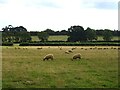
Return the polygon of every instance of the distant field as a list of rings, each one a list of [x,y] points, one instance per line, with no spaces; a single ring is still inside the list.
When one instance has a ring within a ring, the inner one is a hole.
[[[118,86],[118,51],[117,47],[106,47],[102,46],[96,47],[88,47],[90,46],[84,47],[77,47],[77,49],[73,50],[73,53],[67,54],[63,53],[67,50],[73,48],[69,46],[63,46],[61,51],[58,46],[54,46],[48,47],[50,46],[45,46],[41,47],[44,49],[39,49],[40,47],[31,46],[25,47],[15,46],[7,47],[3,46],[5,47],[2,47],[2,86],[4,88],[62,88],[60,87],[67,88],[117,88]],[[52,61],[43,61],[43,57],[49,53],[53,53],[55,57],[56,58]],[[83,58],[79,61],[71,61],[72,55],[79,52],[80,52]]]
[[[51,41],[67,41],[68,36],[66,35],[57,35],[59,36],[55,35],[57,36],[49,36],[48,40]],[[32,36],[32,41],[39,41],[39,38],[36,36]],[[112,40],[120,40],[120,36],[119,38],[115,36],[114,36]],[[99,35],[98,40],[103,40],[102,36],[100,36]]]
[[[59,35],[57,36],[50,36],[48,40],[51,41],[67,41],[68,36],[66,35]]]
[[[34,41],[39,41],[39,40],[38,36],[31,36],[33,42]]]
[[[114,40],[120,40],[120,37],[115,36],[111,39]],[[103,40],[103,38],[104,37],[100,36],[99,35],[98,40]]]
[[[49,36],[48,40],[51,41],[67,41],[68,36],[66,35],[59,35],[57,36]],[[39,41],[39,38],[36,36],[32,36],[32,41]]]

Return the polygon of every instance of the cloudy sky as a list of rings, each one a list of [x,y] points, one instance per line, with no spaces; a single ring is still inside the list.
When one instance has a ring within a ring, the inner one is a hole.
[[[9,25],[18,26],[24,26],[29,31],[40,31],[44,30],[48,28],[55,30],[55,31],[60,30],[67,30],[70,26],[77,25],[83,26],[86,29],[88,27],[95,29],[112,29],[110,30],[118,29],[118,0],[0,0],[0,29],[4,27]]]

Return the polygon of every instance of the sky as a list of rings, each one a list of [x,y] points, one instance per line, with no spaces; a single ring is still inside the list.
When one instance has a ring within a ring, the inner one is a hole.
[[[83,26],[84,30],[85,29],[88,27],[92,28],[93,29],[103,29],[118,30],[118,0],[0,0],[0,29],[1,29],[6,26],[11,25],[15,27],[18,26],[24,26],[29,31],[42,31],[47,29],[51,29],[55,31],[68,30],[71,26],[78,25]]]

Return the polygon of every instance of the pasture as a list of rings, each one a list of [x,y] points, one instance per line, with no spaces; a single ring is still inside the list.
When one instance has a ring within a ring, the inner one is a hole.
[[[54,36],[49,36],[48,41],[67,41],[68,36],[66,35],[52,35]],[[34,41],[39,41],[39,38],[36,36],[31,36],[33,42]],[[119,40],[120,38],[120,37],[114,36],[113,35],[112,41],[115,40]],[[99,41],[103,41],[103,37],[101,36],[99,36],[97,40]]]
[[[9,47],[3,46],[2,49],[2,71],[3,69],[2,76],[2,87],[5,88],[117,88],[118,86],[118,47],[110,46],[111,47],[98,46],[76,47],[78,48],[73,50],[73,53],[67,54],[65,54],[65,51],[70,49],[73,47],[69,46],[63,46],[61,51],[59,46],[42,46],[42,50],[40,45],[37,47],[33,46],[23,47],[17,46],[13,46]],[[49,53],[50,53],[54,54],[54,58],[55,57],[53,61],[49,60],[47,61],[43,61],[43,57]],[[71,59],[73,54],[80,52],[82,56],[82,59],[72,61]]]

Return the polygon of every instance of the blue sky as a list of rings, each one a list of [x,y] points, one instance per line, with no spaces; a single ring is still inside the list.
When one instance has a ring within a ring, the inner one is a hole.
[[[88,27],[95,29],[118,29],[118,0],[0,0],[0,28],[2,28],[10,24],[10,25],[17,26],[21,26],[21,25],[27,28],[29,32],[30,31],[41,31],[46,29],[49,28],[57,31],[58,30],[63,30],[63,29],[67,30],[70,26],[75,25],[80,25],[84,27],[85,29]]]

